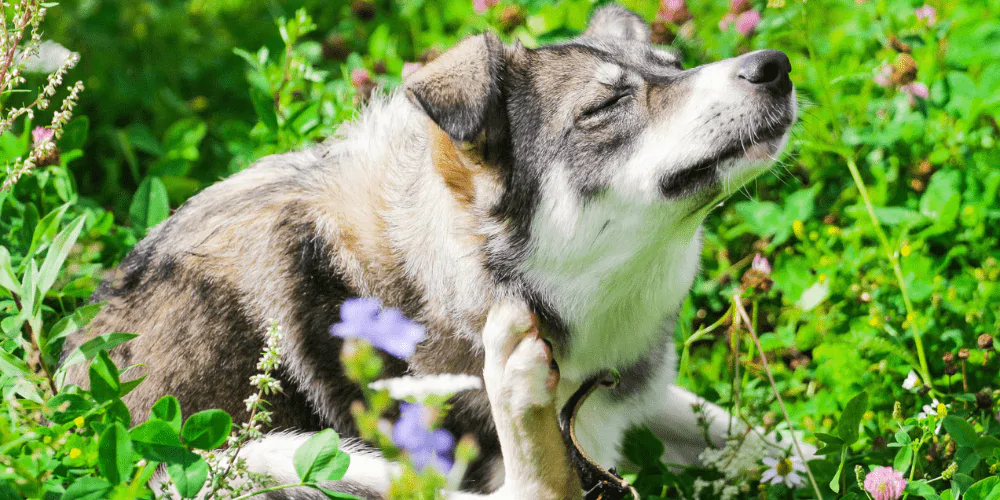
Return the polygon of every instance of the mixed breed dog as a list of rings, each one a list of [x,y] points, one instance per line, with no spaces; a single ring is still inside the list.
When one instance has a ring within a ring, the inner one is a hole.
[[[297,482],[291,454],[312,432],[331,427],[349,437],[355,430],[348,406],[362,394],[344,375],[338,358],[342,341],[329,333],[346,298],[375,297],[425,326],[428,335],[407,362],[387,358],[386,377],[404,374],[464,373],[483,377],[486,389],[458,394],[444,427],[456,435],[475,434],[483,451],[451,498],[582,499],[575,445],[604,468],[617,464],[624,430],[645,424],[665,442],[669,462],[694,463],[706,443],[692,406],[699,398],[674,385],[676,362],[673,338],[678,312],[698,271],[702,221],[723,199],[768,168],[785,145],[797,110],[788,57],[770,49],[685,70],[676,55],[651,45],[649,28],[638,15],[614,5],[596,11],[586,31],[575,39],[534,49],[505,44],[490,33],[467,38],[407,79],[401,89],[377,99],[328,141],[306,150],[269,157],[193,197],[141,241],[94,297],[108,303],[86,332],[70,340],[71,348],[98,334],[122,331],[140,335],[110,353],[119,366],[135,365],[146,380],[125,399],[134,415],[144,415],[160,396],[173,393],[187,412],[217,407],[244,418],[246,385],[263,346],[267,318],[276,319],[286,332],[280,394],[272,399],[275,431],[242,451],[252,470],[271,474],[279,481]],[[365,498],[384,498],[393,466],[361,442],[346,440],[353,459],[344,480],[328,487]],[[596,388],[577,415],[573,446],[561,437],[557,412],[587,380],[610,369],[621,373],[620,385]],[[710,439],[722,441],[732,418],[723,410],[705,403]],[[324,498],[322,493],[302,488],[271,493],[267,498]],[[70,381],[86,385],[86,371],[77,364]]]

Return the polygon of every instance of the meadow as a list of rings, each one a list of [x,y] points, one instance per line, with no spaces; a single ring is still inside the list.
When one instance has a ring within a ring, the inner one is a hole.
[[[769,432],[819,448],[807,471],[792,445],[780,451],[755,449],[743,435],[705,453],[698,467],[678,467],[661,461],[662,444],[646,429],[629,434],[623,473],[645,498],[1000,499],[1000,363],[995,342],[1000,324],[1000,4],[992,0],[628,0],[621,2],[653,23],[653,42],[678,49],[687,67],[763,48],[782,49],[790,57],[801,110],[787,152],[773,169],[733,196],[707,219],[701,273],[678,321],[679,383]],[[252,421],[238,422],[219,410],[189,415],[167,396],[144,423],[133,428],[121,397],[137,385],[103,351],[132,338],[128,332],[107,335],[70,354],[61,352],[65,337],[84,327],[101,307],[88,301],[99,283],[146,233],[196,192],[267,155],[305,147],[329,137],[375,93],[398,87],[405,75],[465,37],[488,29],[530,48],[574,36],[584,28],[595,3],[589,0],[330,0],[67,0],[57,4],[14,0],[3,2],[0,66],[0,245],[0,498],[152,498],[163,493],[147,484],[157,465],[164,462],[174,491],[186,497],[242,498],[256,490],[287,487],[249,476],[221,445],[235,449],[267,428],[271,373],[280,361],[280,325],[274,325],[258,378],[246,388]],[[425,448],[435,429],[415,429],[413,439],[393,435],[377,423],[392,401],[385,388],[366,390],[367,404],[355,414],[363,435],[408,465],[392,489],[397,498],[431,498],[475,457],[476,444],[455,435],[446,450]],[[337,434],[325,431],[297,452],[295,467],[305,488],[342,476],[350,459],[336,450]],[[343,360],[355,380],[366,386],[379,374],[370,343],[361,339]],[[74,363],[90,363],[91,390],[64,385],[65,368]],[[442,406],[445,395],[422,400],[423,405]]]

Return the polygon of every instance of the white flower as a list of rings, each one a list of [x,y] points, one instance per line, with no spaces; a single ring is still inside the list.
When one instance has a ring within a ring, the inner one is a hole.
[[[391,397],[398,400],[411,398],[420,401],[424,400],[429,396],[450,396],[461,391],[478,389],[482,388],[482,380],[478,377],[462,374],[440,374],[415,377],[411,376],[380,380],[369,384],[370,388],[376,390],[388,390]]]
[[[920,380],[916,372],[911,370],[901,386],[907,390],[912,390],[919,386]]]
[[[765,465],[769,467],[763,474],[761,478],[762,483],[778,484],[783,482],[788,487],[794,489],[805,485],[805,479],[797,473],[805,472],[806,468],[799,457],[781,458],[775,458],[767,457],[762,460]]]
[[[938,399],[934,398],[931,403],[932,404],[922,406],[922,412],[918,414],[918,419],[925,419],[929,417],[938,417],[938,412],[937,410],[940,404]]]

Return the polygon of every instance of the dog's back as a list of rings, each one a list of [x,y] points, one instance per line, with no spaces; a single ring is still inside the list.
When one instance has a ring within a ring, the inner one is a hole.
[[[447,169],[434,149],[450,146],[450,141],[434,138],[429,121],[399,95],[377,101],[337,137],[305,151],[272,156],[193,197],[138,245],[94,297],[108,303],[84,336],[72,337],[70,348],[97,334],[132,331],[140,336],[112,351],[112,357],[120,367],[140,365],[129,372],[129,378],[148,377],[126,400],[136,422],[144,419],[153,403],[164,394],[176,395],[186,413],[211,408],[223,408],[238,420],[247,416],[243,401],[250,393],[249,378],[255,373],[268,318],[277,320],[286,333],[286,360],[280,377],[284,392],[273,399],[275,426],[308,430],[332,426],[349,433],[352,426],[346,406],[361,393],[343,378],[339,361],[340,341],[329,333],[330,325],[338,320],[340,303],[357,295],[376,296],[459,344],[455,331],[473,334],[483,321],[484,293],[467,285],[477,274],[467,268],[461,284],[450,279],[465,260],[481,268],[481,258],[473,248],[477,241],[453,241],[448,234],[465,234],[474,240],[477,228],[451,226],[473,224],[468,209],[443,190],[471,187],[448,186],[425,170],[427,165]],[[481,373],[481,364],[473,355],[444,359],[435,351],[431,360],[416,356],[413,362],[433,371]],[[86,385],[86,365],[76,365],[70,372],[69,382]],[[401,361],[387,357],[388,376],[407,369]],[[437,295],[433,305],[424,299],[432,288]],[[468,345],[446,350],[469,353]]]

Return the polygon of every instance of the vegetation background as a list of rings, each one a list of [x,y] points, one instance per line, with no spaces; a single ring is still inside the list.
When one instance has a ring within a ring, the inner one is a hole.
[[[893,467],[905,477],[910,498],[999,498],[1000,427],[996,407],[1000,378],[993,340],[1000,329],[1000,124],[1000,4],[992,0],[692,0],[624,1],[653,24],[654,41],[680,49],[688,67],[762,48],[778,48],[789,54],[802,107],[789,150],[777,167],[731,199],[708,219],[701,277],[684,309],[677,334],[682,384],[771,430],[794,432],[823,449],[810,468],[823,497],[885,498],[861,484],[871,468]],[[41,366],[58,367],[60,339],[94,313],[87,300],[99,282],[146,232],[197,191],[269,154],[300,148],[327,138],[376,90],[399,86],[403,74],[470,34],[491,30],[531,47],[572,36],[584,28],[595,3],[589,0],[314,1],[310,0],[69,0],[50,6],[43,37],[80,54],[81,62],[65,78],[86,84],[80,103],[49,159],[0,196],[0,276],[0,313],[3,410],[0,419],[0,496],[59,498],[74,481],[100,477],[120,497],[149,495],[131,468],[112,478],[99,466],[98,436],[106,433],[108,405],[73,414],[26,381],[39,374],[25,335],[41,338]],[[660,462],[654,437],[637,430],[625,451],[635,466],[628,477],[650,498],[814,498],[816,490],[803,480],[760,481],[766,463],[733,464],[739,447],[700,468],[676,469]],[[28,311],[6,283],[22,286],[50,247],[63,254],[48,284]],[[9,163],[31,149],[32,125],[27,121],[0,135],[0,160]],[[771,386],[754,337],[737,318],[739,294],[777,387]],[[76,414],[100,421],[86,433],[73,425]],[[27,99],[21,93],[3,95],[4,111]],[[49,420],[29,418],[32,410]]]

